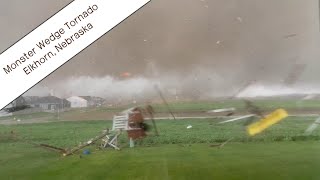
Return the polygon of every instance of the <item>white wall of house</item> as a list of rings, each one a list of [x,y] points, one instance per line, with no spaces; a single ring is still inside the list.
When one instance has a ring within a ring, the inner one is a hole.
[[[71,103],[71,108],[77,108],[88,107],[88,103],[87,100],[84,99],[80,97],[76,96],[73,96],[66,99]]]

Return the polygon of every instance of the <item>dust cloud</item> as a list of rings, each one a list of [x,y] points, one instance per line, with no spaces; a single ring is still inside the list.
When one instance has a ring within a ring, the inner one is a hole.
[[[178,0],[153,0],[149,4],[107,34],[29,91],[28,94],[45,94],[53,91],[61,96],[78,95],[95,95],[105,97],[120,97],[127,98],[152,96],[154,93],[153,84],[160,84],[168,93],[188,97],[198,96],[204,98],[222,96],[230,96],[250,81],[258,81],[259,85],[252,85],[247,92],[248,96],[265,92],[267,94],[320,92],[314,85],[319,83],[318,75],[319,19],[318,0],[307,1],[295,0]],[[0,48],[3,50],[46,19],[69,2],[70,0],[51,1],[47,0],[30,0],[26,2],[15,0],[6,0],[0,8],[1,12],[0,22],[7,25],[2,28]],[[293,85],[289,86],[284,85],[284,81],[291,72],[295,64],[306,64],[306,67]],[[124,72],[129,72],[133,76],[125,79],[119,76]]]

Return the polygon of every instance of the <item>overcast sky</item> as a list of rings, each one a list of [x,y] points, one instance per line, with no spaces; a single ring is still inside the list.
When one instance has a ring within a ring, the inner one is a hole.
[[[126,94],[140,94],[146,91],[151,91],[150,84],[159,83],[165,88],[170,89],[179,88],[186,94],[197,92],[208,96],[232,94],[249,82],[254,80],[258,83],[253,87],[260,87],[259,91],[263,93],[262,87],[268,90],[277,87],[272,93],[291,92],[320,92],[319,84],[319,13],[317,0],[227,0],[154,0],[150,3],[55,72],[30,91],[29,94],[45,94],[51,90],[60,95],[67,96],[72,94],[104,96]],[[2,51],[22,37],[71,1],[67,0],[30,0],[26,1],[16,0],[2,0],[0,11],[1,35],[0,50]],[[291,72],[295,64],[306,64],[306,67],[295,83],[289,86],[284,86],[283,82]],[[134,77],[127,79],[116,79],[124,72],[130,72]],[[254,95],[254,89],[246,92]]]

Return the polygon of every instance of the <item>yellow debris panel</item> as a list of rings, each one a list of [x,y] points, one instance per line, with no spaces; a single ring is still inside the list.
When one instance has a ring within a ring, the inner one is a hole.
[[[288,113],[283,109],[278,109],[276,110],[264,118],[257,122],[253,123],[247,127],[247,130],[248,134],[252,136],[257,134],[261,132],[274,124],[275,124],[282,120],[288,116]]]

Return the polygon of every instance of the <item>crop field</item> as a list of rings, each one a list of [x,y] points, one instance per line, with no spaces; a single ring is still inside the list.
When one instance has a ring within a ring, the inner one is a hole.
[[[290,117],[273,126],[262,133],[253,137],[247,135],[245,129],[246,120],[223,124],[216,124],[223,119],[215,119],[162,120],[156,121],[160,136],[155,136],[152,128],[146,138],[136,142],[135,148],[129,148],[128,140],[125,132],[120,139],[121,152],[113,149],[97,149],[98,144],[85,148],[91,151],[91,155],[83,155],[81,150],[75,156],[63,157],[59,154],[29,143],[43,143],[65,148],[75,147],[80,142],[85,142],[101,133],[104,128],[111,127],[112,121],[53,122],[49,123],[0,125],[0,179],[320,179],[320,173],[316,170],[320,163],[320,141],[320,129],[316,129],[310,137],[302,135],[306,128],[314,121],[314,117]],[[230,139],[232,140],[218,149],[215,145]],[[190,124],[193,128],[187,129]]]

